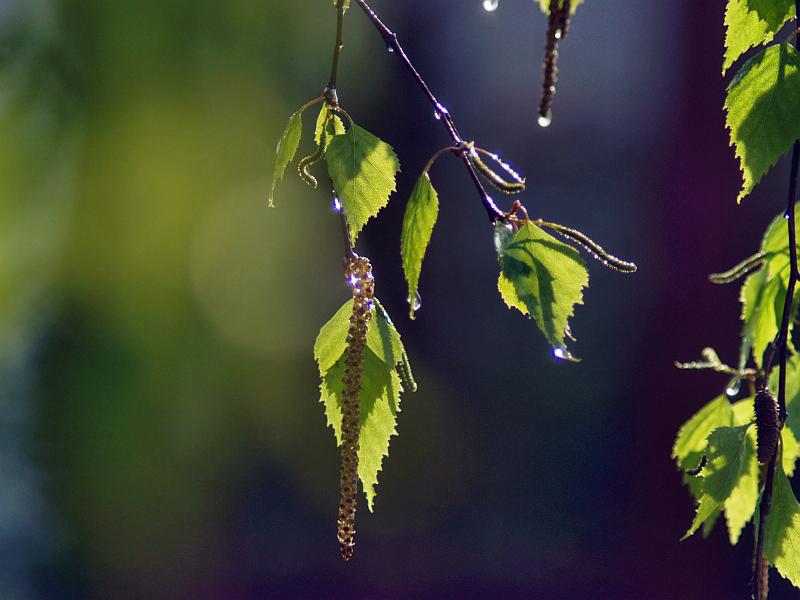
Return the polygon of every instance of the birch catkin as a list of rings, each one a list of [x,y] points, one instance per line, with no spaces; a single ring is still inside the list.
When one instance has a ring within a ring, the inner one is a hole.
[[[757,458],[759,463],[764,464],[768,463],[776,453],[780,433],[778,400],[766,389],[761,389],[755,396],[754,405],[757,439]]]
[[[549,13],[544,62],[543,67],[544,76],[542,97],[540,102],[539,113],[540,124],[544,126],[549,125],[552,115],[551,110],[554,96],[556,92],[556,86],[558,71],[557,65],[558,57],[558,46],[559,40],[564,38],[568,34],[570,19],[570,0],[565,0],[559,5],[559,0],[551,0]]]
[[[360,257],[346,259],[345,276],[351,288],[353,300],[353,309],[350,319],[346,349],[344,355],[345,369],[343,382],[342,405],[343,416],[341,434],[340,498],[338,516],[338,538],[342,557],[348,561],[353,553],[355,542],[355,519],[358,488],[358,461],[360,418],[360,393],[362,385],[363,363],[368,328],[372,315],[372,307],[374,295],[374,282],[371,265],[368,259]]]

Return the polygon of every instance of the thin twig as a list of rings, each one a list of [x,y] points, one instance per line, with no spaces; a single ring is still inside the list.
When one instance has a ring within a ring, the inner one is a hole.
[[[339,60],[343,49],[343,27],[345,10],[346,10],[344,0],[339,0],[337,4],[337,30],[330,75],[328,84],[325,90],[324,95],[329,102],[335,106],[339,104],[336,90],[338,71]]]
[[[346,112],[338,107],[338,99],[336,88],[339,61],[343,47],[343,26],[345,11],[345,0],[338,0],[337,5],[337,23],[336,42],[334,47],[331,71],[328,84],[323,95],[324,99],[333,107],[335,111],[340,112],[347,118],[352,126],[352,120]],[[349,227],[346,216],[343,210],[339,210],[345,251],[345,259],[357,257],[356,256],[351,240]]]
[[[428,99],[434,110],[437,117],[445,126],[452,141],[455,146],[464,147],[461,157],[470,177],[478,192],[489,219],[493,223],[499,220],[504,221],[506,216],[496,205],[485,189],[468,157],[463,138],[459,133],[451,114],[433,93],[408,56],[399,42],[397,35],[386,26],[365,0],[354,0],[358,5],[382,37],[387,48],[391,50],[402,62]]]
[[[800,165],[800,141],[795,141],[792,153],[788,197],[785,215],[787,222],[790,270],[780,329],[775,344],[779,357],[779,387],[778,392],[779,428],[782,428],[787,417],[786,404],[786,380],[788,353],[788,334],[792,318],[792,308],[795,287],[800,276],[798,271],[795,220],[795,208],[798,186],[798,169]],[[761,600],[766,590],[762,590],[763,581],[761,576],[764,558],[764,542],[766,526],[771,503],[773,485],[779,452],[776,451],[768,463],[764,489],[759,506],[759,525],[752,580],[754,596],[757,600]],[[765,361],[764,370],[767,378],[774,352],[770,352],[769,364]],[[800,21],[800,0],[795,0],[796,20]],[[795,47],[800,49],[800,40],[796,37],[794,41]]]

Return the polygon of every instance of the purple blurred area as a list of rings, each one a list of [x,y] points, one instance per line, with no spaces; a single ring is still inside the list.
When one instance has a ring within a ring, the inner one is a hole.
[[[495,12],[485,12],[481,0],[372,1],[468,138],[503,157],[528,178],[523,201],[532,215],[581,229],[615,255],[637,262],[640,272],[627,276],[590,264],[591,284],[572,322],[578,364],[559,364],[533,323],[506,308],[498,296],[492,234],[475,191],[458,161],[444,157],[431,172],[442,205],[421,278],[422,310],[409,322],[398,244],[405,201],[429,156],[450,141],[414,82],[354,5],[347,17],[339,86],[339,100],[357,122],[395,147],[403,167],[393,201],[363,232],[357,250],[374,261],[378,295],[394,317],[415,368],[419,391],[404,396],[398,429],[379,480],[375,514],[359,508],[355,557],[343,564],[335,544],[338,454],[321,406],[312,348],[317,331],[348,297],[341,275],[341,240],[327,182],[311,191],[289,166],[272,211],[266,208],[274,147],[290,114],[325,87],[336,27],[331,2],[30,0],[0,2],[0,350],[0,596],[9,600],[175,600],[474,598],[713,600],[747,598],[753,528],[732,548],[721,522],[708,540],[679,541],[694,512],[669,453],[679,425],[727,386],[719,374],[677,372],[673,362],[696,359],[705,345],[735,363],[740,332],[738,286],[714,287],[706,278],[754,252],[765,227],[784,206],[788,165],[779,163],[750,197],[736,205],[740,176],[724,126],[722,62],[724,2],[589,0],[580,8],[559,51],[559,81],[550,128],[536,125],[546,18],[531,0],[501,0]],[[797,597],[788,583],[773,573],[770,599]]]

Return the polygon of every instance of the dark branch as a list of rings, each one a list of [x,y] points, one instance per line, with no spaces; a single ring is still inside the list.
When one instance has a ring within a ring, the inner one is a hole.
[[[338,0],[337,5],[337,23],[336,42],[334,47],[331,71],[328,84],[323,95],[326,101],[340,112],[344,114],[351,124],[353,123],[346,112],[338,108],[338,99],[336,89],[336,85],[339,61],[343,47],[343,26],[345,10],[345,0]],[[343,210],[336,208],[340,214],[341,225],[345,250],[345,259],[356,257],[353,246],[351,242],[348,222]],[[321,141],[321,148],[324,147],[324,141]]]
[[[481,198],[482,203],[491,222],[499,220],[505,220],[505,215],[496,205],[485,189],[468,157],[467,149],[451,115],[447,109],[433,93],[408,56],[399,42],[397,35],[386,26],[365,0],[355,0],[375,28],[382,37],[386,45],[402,62],[428,99],[440,121],[444,124],[452,141],[455,146],[463,147],[461,157],[467,171]]]
[[[337,25],[336,42],[334,47],[333,56],[329,81],[324,94],[327,100],[334,105],[338,105],[338,100],[336,90],[338,71],[339,60],[343,49],[343,28],[345,9],[344,0],[339,0],[337,4]]]

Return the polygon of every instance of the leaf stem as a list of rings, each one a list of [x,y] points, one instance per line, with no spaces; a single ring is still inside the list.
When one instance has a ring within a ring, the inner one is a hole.
[[[448,146],[439,150],[430,158],[425,167],[422,174],[428,174],[431,169],[437,160],[447,153],[451,153],[458,154],[461,152],[461,148],[454,146]]]
[[[786,212],[789,249],[790,270],[780,329],[774,345],[779,353],[779,387],[778,391],[779,429],[782,429],[787,417],[786,404],[786,381],[788,350],[788,334],[792,316],[793,301],[795,288],[800,275],[798,271],[795,220],[795,208],[798,186],[798,172],[800,165],[800,140],[794,142],[791,161],[788,198]],[[761,600],[766,595],[763,589],[762,572],[764,557],[764,543],[766,524],[769,515],[775,471],[779,454],[776,450],[768,463],[764,489],[759,506],[759,525],[752,579],[754,598]],[[795,0],[796,22],[800,20],[800,0]],[[771,364],[765,363],[765,379],[768,375]],[[793,44],[800,50],[800,40],[796,36]],[[768,360],[771,362],[775,352],[771,352]]]
[[[444,125],[454,145],[460,147],[464,147],[461,153],[462,160],[473,183],[481,198],[482,203],[490,221],[493,223],[506,220],[505,214],[499,209],[487,192],[468,157],[464,141],[457,128],[452,116],[445,106],[439,101],[415,67],[398,40],[397,34],[390,30],[365,0],[354,0],[358,5],[382,37],[386,45],[401,61],[422,90],[433,108],[437,117]]]

